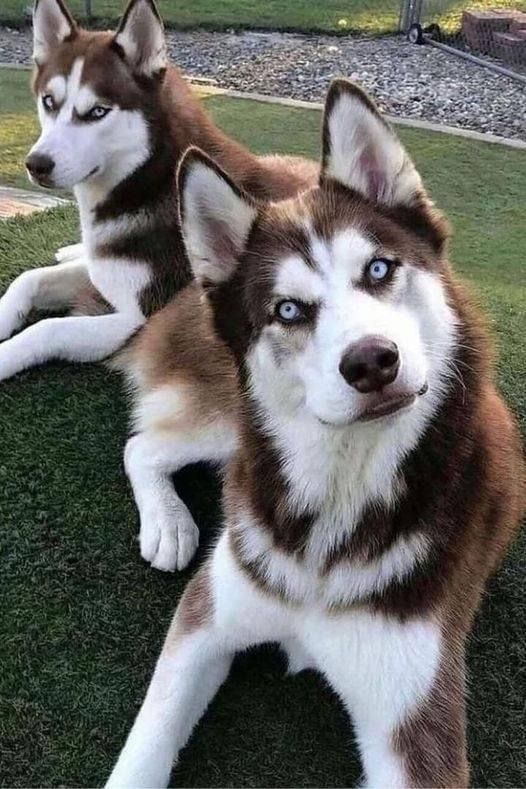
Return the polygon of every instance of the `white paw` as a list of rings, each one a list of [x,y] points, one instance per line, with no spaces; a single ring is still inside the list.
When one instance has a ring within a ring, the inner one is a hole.
[[[30,272],[23,272],[9,287],[4,295],[0,300],[0,342],[9,339],[24,324],[31,307],[32,287],[32,278]]]
[[[10,338],[15,331],[23,324],[24,318],[16,311],[6,309],[2,309],[2,304],[0,301],[0,342],[4,341]]]
[[[80,258],[84,257],[85,253],[84,247],[82,243],[75,244],[69,245],[59,248],[55,254],[55,260],[59,263],[69,262]]]
[[[193,558],[199,542],[199,530],[186,506],[180,500],[176,500],[168,506],[162,502],[157,502],[149,505],[141,515],[140,542],[141,556],[155,568],[164,571],[183,570]]]
[[[8,340],[0,345],[0,381],[7,380],[23,369],[24,365],[20,365],[20,355],[17,351],[15,345],[16,337],[12,340]]]
[[[284,651],[286,655],[288,663],[287,670],[287,675],[294,675],[304,670],[311,669],[316,669],[315,661],[296,638],[281,643],[281,647]]]

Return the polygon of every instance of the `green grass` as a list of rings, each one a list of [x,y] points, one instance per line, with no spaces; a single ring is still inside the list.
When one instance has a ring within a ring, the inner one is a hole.
[[[316,31],[331,33],[339,33],[357,30],[376,33],[397,30],[399,7],[398,0],[325,0],[317,3],[312,0],[237,0],[158,0],[158,5],[166,25],[181,28],[192,28],[203,27],[217,30],[247,28],[282,30]],[[113,21],[119,17],[125,6],[125,0],[92,0],[92,17]],[[24,0],[2,0],[0,11],[0,20],[21,23],[24,17],[24,9],[30,4]],[[84,4],[82,0],[72,0],[67,4],[81,20],[84,14]]]
[[[166,25],[181,28],[195,28],[202,27],[215,30],[234,29],[259,29],[335,33],[358,32],[372,34],[395,32],[398,28],[400,1],[396,0],[326,0],[319,2],[311,0],[211,0],[157,0]],[[459,27],[462,12],[466,7],[466,0],[430,0],[425,9],[423,23],[437,22],[450,32]],[[92,20],[116,21],[122,12],[125,4],[124,0],[92,0]],[[20,24],[24,19],[24,10],[30,5],[29,0],[2,0],[0,11],[0,21]],[[471,0],[469,8],[505,8],[526,9],[526,0]],[[84,18],[84,0],[70,0],[69,5],[80,21]]]
[[[136,544],[136,515],[120,462],[126,434],[126,404],[118,378],[98,368],[54,364],[0,384],[0,554],[2,565],[0,604],[0,780],[3,786],[98,785],[106,778],[139,705],[176,602],[197,563],[181,575],[163,575],[143,565]],[[281,660],[269,649],[243,656],[186,749],[174,777],[177,786],[349,786],[358,782],[359,768],[350,728],[338,702],[313,674],[285,680]],[[487,309],[500,346],[499,383],[526,430],[526,350],[523,208],[526,196],[526,155],[520,151],[404,128],[401,135],[415,158],[436,201],[448,212],[455,232],[451,255]],[[469,737],[474,786],[526,786],[525,668],[526,660],[524,578],[525,536],[515,545],[488,592],[470,644]],[[257,151],[279,150],[317,156],[320,117],[317,112],[214,97],[205,103],[221,126]],[[20,270],[49,261],[57,245],[77,239],[77,218],[73,207],[27,219],[0,223],[0,292]],[[218,487],[207,472],[193,469],[177,478],[178,489],[190,504],[203,532],[200,560],[218,526]],[[30,106],[20,92],[20,101],[7,109],[23,117]],[[0,183],[4,175],[4,152],[0,150]]]

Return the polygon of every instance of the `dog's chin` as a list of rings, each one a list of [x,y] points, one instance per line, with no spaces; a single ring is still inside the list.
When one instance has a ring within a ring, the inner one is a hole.
[[[400,392],[390,395],[375,395],[370,398],[369,402],[365,403],[360,410],[337,419],[317,418],[325,426],[336,428],[344,428],[355,424],[376,422],[381,420],[392,419],[413,408],[421,396],[425,395],[428,390],[428,384],[426,383],[416,392]]]

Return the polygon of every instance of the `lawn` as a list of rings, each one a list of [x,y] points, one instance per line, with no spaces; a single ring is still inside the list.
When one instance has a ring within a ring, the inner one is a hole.
[[[166,25],[178,28],[205,28],[214,30],[235,29],[256,29],[344,34],[350,32],[377,34],[398,31],[400,0],[325,0],[319,3],[312,0],[199,0],[156,0]],[[423,25],[433,21],[439,23],[449,31],[459,29],[462,12],[466,6],[465,0],[428,0],[424,10]],[[114,22],[121,14],[125,5],[125,0],[91,0],[92,21],[99,20]],[[2,0],[0,8],[0,21],[20,24],[24,19],[26,9],[32,5],[28,0]],[[513,8],[526,10],[526,0],[470,0],[469,8]],[[69,0],[68,5],[80,19],[85,19],[85,0]]]
[[[337,33],[352,31],[383,32],[397,30],[400,4],[397,0],[325,0],[321,3],[310,0],[218,0],[158,0],[158,6],[167,25],[182,28],[194,28],[201,27],[217,30],[246,28]],[[92,19],[116,20],[122,12],[127,0],[92,0]],[[24,19],[24,10],[32,4],[24,0],[2,0],[0,8],[0,20],[20,22]],[[84,0],[72,0],[67,4],[80,18],[84,18]]]
[[[194,566],[180,575],[162,575],[141,563],[136,543],[136,515],[120,461],[126,434],[126,403],[118,378],[96,367],[54,364],[0,384],[0,552],[2,567],[0,614],[0,783],[5,786],[99,786],[106,778],[138,708],[176,602],[218,527],[218,486],[204,469],[191,469],[177,478],[178,488],[192,508],[202,530],[202,549]],[[351,786],[359,781],[359,768],[350,728],[335,698],[314,674],[284,679],[282,661],[272,649],[243,655],[183,754],[173,780],[179,786]],[[487,310],[500,346],[499,383],[526,430],[526,303],[523,208],[526,201],[526,155],[522,151],[404,128],[400,133],[417,162],[437,203],[448,212],[455,232],[451,255]],[[490,586],[469,647],[469,737],[474,786],[526,786],[526,732],[524,716],[526,654],[524,580],[525,535],[521,536]],[[313,110],[296,110],[215,96],[203,99],[221,127],[259,151],[277,150],[317,156],[320,114]],[[24,268],[49,261],[56,247],[79,236],[74,207],[0,224],[0,290]],[[21,160],[35,129],[25,86],[28,74],[0,72],[0,94],[19,97],[3,103],[10,123],[2,117],[0,159],[0,182],[20,183]]]

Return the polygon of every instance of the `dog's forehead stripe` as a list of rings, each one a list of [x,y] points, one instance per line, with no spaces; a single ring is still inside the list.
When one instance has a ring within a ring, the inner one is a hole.
[[[62,75],[54,75],[48,82],[43,91],[43,94],[49,94],[54,98],[55,103],[59,104],[63,102],[66,96],[66,78]]]
[[[82,82],[84,66],[84,58],[76,58],[68,75],[55,75],[48,82],[43,92],[51,94],[57,104],[61,104],[60,115],[64,120],[69,120],[72,116],[74,110],[80,115],[84,114],[98,101],[98,97],[90,86]]]
[[[75,100],[75,109],[79,115],[83,115],[95,105],[99,99],[92,89],[87,85],[81,85]]]
[[[277,295],[282,296],[288,296],[309,302],[317,301],[322,297],[323,289],[323,283],[319,272],[313,269],[305,260],[301,255],[291,255],[283,259],[278,269],[274,290]]]
[[[327,280],[344,287],[360,277],[364,266],[375,254],[376,246],[372,239],[355,227],[336,232],[332,237],[325,239],[315,234],[311,234],[311,244],[312,256],[317,269]]]

